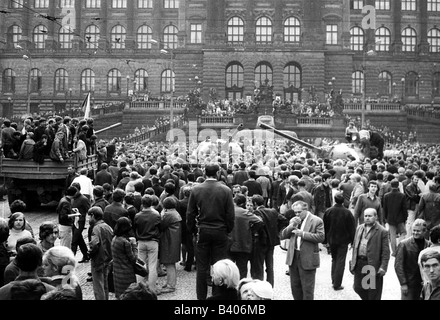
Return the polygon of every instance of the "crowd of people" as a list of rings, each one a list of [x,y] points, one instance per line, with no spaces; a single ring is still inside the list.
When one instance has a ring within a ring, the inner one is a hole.
[[[11,215],[7,221],[0,221],[2,284],[0,298],[12,300],[32,286],[38,286],[39,298],[63,299],[67,297],[82,299],[81,286],[75,276],[76,263],[90,263],[90,279],[96,300],[108,300],[110,290],[114,291],[117,299],[153,299],[180,289],[175,265],[180,263],[187,272],[196,272],[195,291],[199,300],[274,299],[274,248],[279,245],[287,251],[286,262],[293,299],[298,300],[314,300],[316,270],[320,264],[320,255],[330,253],[332,258],[331,279],[335,291],[344,290],[342,286],[346,259],[350,260],[350,271],[354,276],[353,288],[361,299],[381,299],[384,275],[387,271],[391,255],[395,257],[395,269],[400,282],[402,299],[440,299],[439,225],[440,221],[440,146],[407,142],[412,151],[378,159],[366,158],[362,160],[319,158],[306,148],[278,140],[261,144],[245,143],[242,157],[224,157],[217,151],[204,155],[203,159],[190,157],[193,144],[183,146],[166,142],[125,143],[113,139],[95,148],[85,140],[85,154],[99,150],[102,154],[98,172],[93,177],[86,168],[77,173],[72,167],[66,178],[66,190],[57,207],[58,224],[43,223],[40,228],[38,244],[25,218],[25,204],[19,200],[11,205]],[[69,128],[72,118],[56,119],[50,124],[41,119],[26,119],[23,128],[29,140],[54,131],[56,143],[75,153],[75,138],[82,134],[87,136],[87,121],[71,132],[72,140],[66,139],[62,128]],[[4,155],[15,157],[13,151],[20,157],[8,140],[2,140]],[[365,267],[371,268],[370,275],[376,286],[364,286]],[[140,259],[146,272],[141,276],[135,266]],[[166,276],[166,283],[162,288],[157,285],[158,276]],[[6,122],[2,130],[16,131]],[[15,273],[6,272],[12,262]],[[77,251],[81,251],[82,259],[76,262]],[[86,241],[82,235],[88,221]],[[353,247],[351,256],[347,257],[349,247]],[[208,295],[208,286],[212,286],[212,294]]]
[[[3,121],[1,129],[1,150],[4,157],[20,160],[32,160],[40,164],[47,160],[58,162],[64,162],[67,158],[76,157],[80,160],[84,160],[89,155],[102,153],[99,149],[103,148],[103,143],[97,141],[93,126],[94,122],[93,118],[84,119],[56,116],[47,119],[41,115],[36,118],[30,117],[26,117],[20,125],[20,129],[18,124],[7,119]]]

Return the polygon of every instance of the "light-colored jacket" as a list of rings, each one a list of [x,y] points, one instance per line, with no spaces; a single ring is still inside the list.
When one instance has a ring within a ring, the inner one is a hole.
[[[301,265],[304,270],[313,270],[319,267],[320,265],[319,243],[323,242],[325,238],[325,233],[323,221],[322,219],[310,213],[309,213],[304,222],[305,224],[303,229],[304,235],[301,239],[300,250],[301,254],[300,255]],[[287,253],[286,264],[290,266],[293,262],[294,256],[296,237],[292,232],[294,228],[291,224],[281,231],[281,240],[290,239]]]

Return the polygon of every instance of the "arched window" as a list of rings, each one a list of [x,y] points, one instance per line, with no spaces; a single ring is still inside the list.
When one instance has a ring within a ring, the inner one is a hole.
[[[83,92],[87,92],[94,91],[95,89],[95,74],[93,70],[89,69],[84,69],[81,75],[81,91]]]
[[[45,47],[45,40],[47,39],[47,35],[48,31],[47,27],[43,25],[39,25],[35,27],[33,31],[33,40],[35,48],[36,49],[44,49]]]
[[[72,48],[72,44],[73,34],[71,31],[70,27],[67,28],[61,27],[59,31],[59,40],[60,48],[63,49],[70,49]]]
[[[148,89],[148,75],[147,71],[143,69],[140,69],[135,72],[134,82],[135,80],[135,91],[138,92],[146,92]]]
[[[364,81],[364,74],[363,72],[358,70],[352,73],[352,93],[355,95],[360,95],[363,93]]]
[[[428,35],[428,41],[430,45],[429,47],[429,51],[432,53],[439,53],[440,51],[440,30],[436,28],[432,28],[434,29],[429,30]]]
[[[10,69],[5,69],[3,72],[2,78],[3,90],[1,90],[5,93],[14,93],[15,91],[15,84],[16,74],[14,70]]]
[[[405,78],[405,96],[414,97],[414,96],[418,96],[419,92],[419,78],[417,73],[410,71],[412,72],[408,72]]]
[[[416,31],[412,28],[410,27],[406,27],[402,32],[402,40],[403,44],[402,49],[403,52],[415,52],[416,49],[417,37]]]
[[[161,94],[171,94],[175,89],[175,75],[173,71],[169,69],[167,69],[162,72],[161,77]]]
[[[85,44],[87,49],[97,49],[98,47],[98,42],[100,38],[100,28],[95,25],[89,25],[85,30]]]
[[[68,74],[66,70],[64,69],[57,69],[55,73],[55,92],[64,92],[68,91]]]
[[[164,37],[165,49],[173,49],[177,48],[178,40],[178,31],[177,27],[173,26],[174,25],[170,25],[164,28]]]
[[[138,49],[151,49],[152,45],[151,43],[152,37],[152,30],[149,26],[145,25],[138,27],[137,34],[137,43]]]
[[[393,95],[392,88],[392,77],[390,73],[386,71],[384,71],[379,73],[379,77],[378,78],[379,82],[378,84],[379,96],[385,96],[389,97]]]
[[[124,27],[120,25],[117,25],[112,28],[111,33],[111,38],[112,48],[115,49],[125,49],[126,31]]]
[[[10,26],[8,30],[8,43],[11,43],[14,48],[18,45],[22,37],[22,28],[17,25],[12,25],[14,26]]]
[[[381,27],[375,30],[375,36],[376,43],[375,47],[375,51],[380,52],[388,52],[390,49],[391,38],[391,34],[389,29],[385,27]]]
[[[256,42],[260,44],[267,44],[272,42],[272,21],[267,17],[260,17],[256,22]]]
[[[289,43],[299,43],[301,39],[301,27],[299,19],[298,19],[294,17],[290,17],[285,20],[284,25],[284,42]]]
[[[228,20],[227,29],[227,38],[228,43],[243,43],[244,39],[244,24],[243,20],[239,17],[232,17],[232,18]]]
[[[273,72],[272,68],[270,64],[266,62],[262,62],[258,64],[257,65],[255,69],[255,81],[257,88],[261,85],[265,85],[267,83],[268,86],[272,85],[273,76]]]
[[[226,98],[234,100],[243,98],[244,82],[244,71],[243,66],[239,63],[235,62],[229,64],[226,69],[225,74],[225,86]]]
[[[40,70],[36,68],[35,68],[31,70],[30,75],[30,92],[33,93],[39,93],[42,88],[42,75]]]
[[[107,78],[107,86],[108,92],[116,92],[120,93],[121,90],[122,78],[121,72],[117,69],[113,69],[109,71]]]
[[[433,97],[439,97],[440,95],[440,72],[436,72],[433,74],[432,87],[432,93]]]
[[[352,27],[350,31],[350,36],[351,34],[350,40],[351,46],[351,50],[356,51],[361,51],[363,50],[364,40],[364,32],[362,28],[358,27]]]
[[[283,74],[284,100],[289,100],[295,103],[301,99],[301,86],[302,88],[301,79],[301,70],[297,64],[293,63],[289,63],[291,64],[286,65],[284,69]]]

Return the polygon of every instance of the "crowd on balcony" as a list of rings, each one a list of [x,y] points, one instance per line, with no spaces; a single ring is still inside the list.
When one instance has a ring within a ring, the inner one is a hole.
[[[124,141],[136,140],[137,138],[143,140],[142,137],[148,138],[147,136],[148,134],[150,138],[154,134],[162,133],[163,129],[168,129],[170,125],[170,115],[166,115],[157,118],[152,126],[146,125],[142,125],[141,128],[135,126],[134,132],[122,138],[121,140]],[[174,115],[173,118],[175,123],[180,121],[184,119],[184,115]]]

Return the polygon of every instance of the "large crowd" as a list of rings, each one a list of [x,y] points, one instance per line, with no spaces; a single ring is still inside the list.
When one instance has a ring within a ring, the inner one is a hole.
[[[402,148],[400,153],[380,159],[365,158],[361,160],[320,158],[309,149],[277,139],[265,142],[250,140],[242,144],[243,153],[232,156],[225,150],[214,150],[209,154],[197,155],[197,143],[142,142],[136,143],[98,140],[93,130],[93,119],[71,123],[75,119],[57,117],[53,119],[26,119],[20,131],[5,120],[2,132],[2,146],[5,157],[35,159],[34,152],[22,152],[23,145],[31,139],[37,144],[46,138],[47,144],[42,160],[62,161],[63,157],[100,153],[99,168],[94,176],[84,168],[78,173],[71,167],[66,177],[66,189],[57,209],[59,224],[43,223],[37,236],[26,222],[24,202],[17,200],[11,204],[11,215],[8,220],[0,221],[1,277],[0,299],[18,299],[20,294],[39,293],[37,299],[82,299],[81,287],[75,276],[77,250],[83,254],[80,263],[90,263],[90,273],[95,299],[106,300],[112,290],[117,299],[152,299],[180,289],[175,264],[183,265],[185,271],[198,273],[195,287],[198,299],[273,299],[274,278],[273,261],[274,247],[279,245],[287,251],[287,265],[294,299],[312,299],[315,288],[314,276],[319,264],[319,255],[326,251],[332,255],[332,281],[335,290],[342,290],[341,285],[348,245],[356,248],[349,271],[355,275],[354,289],[362,299],[381,299],[381,278],[387,269],[390,255],[394,256],[403,299],[440,299],[439,247],[440,211],[440,145],[423,145],[414,138],[401,142],[388,140],[389,148]],[[360,288],[360,266],[375,265],[378,288]],[[6,132],[23,140],[20,145],[11,143]],[[159,288],[156,281],[159,276],[166,276],[166,286]],[[90,226],[87,230],[87,242],[82,235],[87,220]],[[212,296],[207,297],[207,284],[213,286]],[[371,229],[384,236],[378,240]],[[52,151],[54,143],[58,145],[60,152]],[[68,275],[69,283],[65,286],[63,281]],[[79,140],[84,142],[83,148],[78,146]]]

